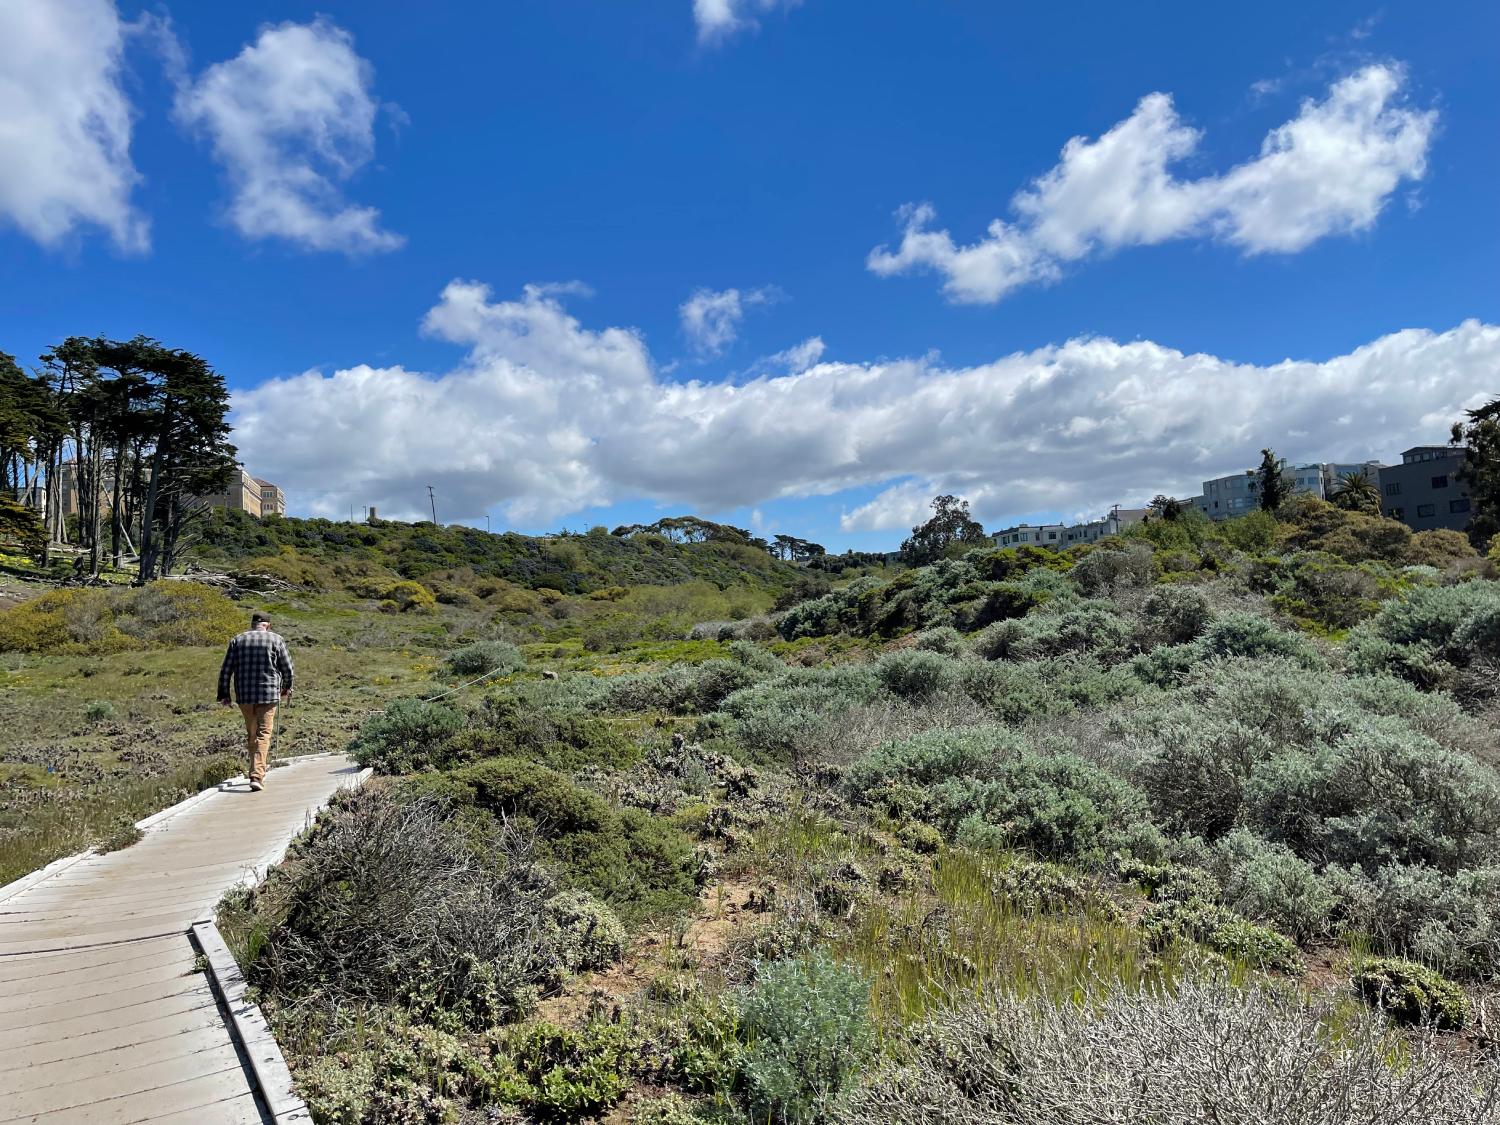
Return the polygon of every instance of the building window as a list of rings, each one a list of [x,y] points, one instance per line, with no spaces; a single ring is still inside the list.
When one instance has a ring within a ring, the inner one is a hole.
[[[1057,533],[1054,531],[1048,533],[1049,540],[1057,540]]]
[[[1449,509],[1451,513],[1457,514],[1462,513],[1466,513],[1470,511],[1470,499],[1466,497],[1450,501]]]
[[[1440,489],[1448,487],[1448,475],[1439,475],[1431,478],[1431,487],[1434,489]]]
[[[1401,494],[1401,486],[1399,482],[1393,481],[1386,484],[1384,489],[1386,496],[1397,496]]]
[[[1419,518],[1435,516],[1435,504],[1421,504],[1417,506],[1416,513]]]

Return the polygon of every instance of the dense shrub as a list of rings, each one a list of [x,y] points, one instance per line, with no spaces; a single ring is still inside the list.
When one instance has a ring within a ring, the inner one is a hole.
[[[1049,603],[1021,618],[1002,621],[987,627],[975,640],[975,653],[989,660],[1006,659],[1034,660],[1073,653],[1089,653],[1107,662],[1125,655],[1131,632],[1130,624],[1107,601],[1070,599]]]
[[[950,626],[944,626],[926,630],[918,634],[915,639],[916,647],[920,649],[940,653],[947,656],[958,656],[964,651],[964,641],[958,630]]]
[[[1320,668],[1325,663],[1310,643],[1302,637],[1278,628],[1268,620],[1247,612],[1231,612],[1214,619],[1196,640],[1186,644],[1164,645],[1135,658],[1130,665],[1135,674],[1148,683],[1166,687],[1176,686],[1193,670],[1207,660],[1233,658],[1281,658],[1305,668]]]
[[[1500,662],[1500,583],[1478,580],[1449,587],[1416,588],[1403,598],[1387,602],[1375,617],[1354,630],[1349,637],[1349,665],[1361,672],[1393,672],[1427,689],[1453,685],[1458,670],[1478,661]]]
[[[419,583],[411,580],[402,580],[385,587],[379,594],[379,607],[382,611],[394,613],[430,613],[436,609],[436,601],[431,591]]]
[[[314,591],[324,591],[335,584],[335,577],[331,570],[314,559],[302,555],[290,547],[284,547],[275,555],[267,555],[239,562],[231,571],[231,576],[240,584],[252,589],[262,589],[272,585],[263,580],[269,578]]]
[[[1285,846],[1267,842],[1242,829],[1235,829],[1215,845],[1213,871],[1221,887],[1222,900],[1230,909],[1255,921],[1269,923],[1303,943],[1326,932],[1335,904],[1335,895],[1319,877],[1315,869]]]
[[[1194,644],[1201,658],[1224,657],[1282,657],[1306,667],[1317,667],[1323,664],[1315,649],[1303,638],[1278,628],[1266,619],[1247,612],[1230,612],[1214,620]]]
[[[1215,840],[1239,824],[1309,860],[1358,864],[1372,870],[1388,862],[1424,862],[1449,871],[1486,860],[1495,853],[1500,824],[1500,780],[1469,754],[1436,740],[1465,734],[1450,712],[1413,707],[1409,690],[1386,691],[1389,681],[1350,680],[1275,661],[1236,660],[1197,667],[1170,703],[1137,713],[1124,723],[1123,764],[1148,793],[1157,815],[1180,831]]]
[[[861,665],[842,665],[829,668],[792,669],[780,676],[737,691],[723,702],[722,716],[729,721],[741,744],[783,763],[799,762],[816,755],[826,742],[828,732],[851,710],[874,701],[881,694],[881,685],[871,669]]]
[[[1131,543],[1092,551],[1078,562],[1068,574],[1085,593],[1091,595],[1108,594],[1124,588],[1149,585],[1155,575],[1151,549],[1142,544]]]
[[[557,966],[566,973],[601,969],[619,960],[625,950],[626,930],[612,910],[589,894],[577,890],[561,892],[546,901],[544,911],[545,942],[555,953]]]
[[[860,578],[841,589],[793,606],[777,621],[777,629],[783,639],[792,640],[805,636],[825,636],[840,632],[863,633],[868,623],[863,613],[878,601],[878,594],[884,584],[873,578]]]
[[[944,1010],[916,1036],[910,1056],[874,1075],[866,1087],[854,1091],[836,1119],[844,1125],[880,1125],[894,1121],[947,1125],[1057,1125],[1061,1122],[1150,1122],[1154,1125],[1201,1125],[1205,1122],[1254,1122],[1260,1125],[1372,1125],[1420,1121],[1428,1125],[1496,1125],[1496,1073],[1472,1056],[1418,1039],[1403,1045],[1398,1066],[1385,1027],[1378,1017],[1352,1021],[1335,1015],[1330,1002],[1310,1008],[1298,994],[1284,990],[1189,978],[1168,989],[1121,989],[1103,985],[1053,1001],[997,992]]]
[[[1245,785],[1243,820],[1269,839],[1282,841],[1300,855],[1372,868],[1391,862],[1428,864],[1449,872],[1495,856],[1500,822],[1500,782],[1493,770],[1411,731],[1399,720],[1353,712],[1316,716],[1319,728],[1307,749],[1286,749],[1255,765]]]
[[[1082,708],[1099,708],[1139,695],[1143,690],[1142,682],[1123,667],[1105,668],[1091,656],[1067,656],[1048,660],[1032,661],[969,663],[961,669],[961,686],[965,693],[993,715],[1006,722],[1019,723],[1032,718],[1058,718]]]
[[[824,1121],[843,1088],[859,1076],[875,1048],[874,1028],[869,1013],[870,984],[858,971],[817,953],[806,958],[762,964],[741,1009],[742,1029],[748,1044],[741,1064],[755,1118],[800,1125]]]
[[[785,666],[773,653],[747,639],[738,639],[730,642],[728,647],[730,658],[757,672],[781,672]]]
[[[454,1012],[475,1027],[510,1018],[528,1007],[533,983],[547,972],[556,952],[542,941],[544,908],[552,886],[532,860],[524,837],[503,829],[478,842],[449,818],[440,802],[372,787],[344,798],[320,820],[311,838],[298,847],[294,863],[262,893],[277,902],[272,926],[253,969],[253,978],[272,990],[387,1003],[399,1002]]]
[[[910,649],[885,654],[876,664],[875,673],[882,685],[889,691],[900,698],[918,700],[950,690],[958,680],[958,665],[950,658],[938,652],[919,649]]]
[[[1316,551],[1331,554],[1351,563],[1377,561],[1399,566],[1411,560],[1412,531],[1399,521],[1362,512],[1348,511],[1308,495],[1299,495],[1286,502],[1277,514],[1287,524],[1284,535],[1286,545],[1296,551]]]
[[[500,640],[488,640],[470,644],[451,653],[446,661],[449,672],[457,676],[476,676],[486,674],[503,674],[519,670],[525,665],[524,657],[514,645]]]
[[[82,589],[54,590],[0,612],[0,651],[106,654],[143,648],[220,645],[248,625],[248,613],[212,587],[186,581],[158,581],[142,588],[122,590]]]
[[[966,843],[1023,848],[1049,858],[1085,857],[1110,851],[1125,835],[1149,820],[1145,797],[1131,785],[1072,755],[1041,756],[1026,752],[996,764],[987,778],[952,777],[928,788],[925,815],[951,836],[962,830]]]
[[[463,713],[443,702],[430,702],[419,699],[399,699],[390,703],[386,708],[365,720],[348,751],[359,765],[374,769],[377,773],[396,774],[434,768],[443,768],[453,763],[448,740],[465,729],[469,721]]]
[[[858,800],[877,800],[880,790],[897,784],[926,788],[952,778],[988,779],[997,776],[1001,763],[1027,752],[1024,737],[1003,727],[966,727],[955,730],[934,730],[882,746],[863,756],[850,766],[845,779],[850,793]]]
[[[1204,595],[1192,586],[1166,585],[1153,590],[1144,603],[1138,643],[1142,649],[1148,650],[1159,644],[1184,644],[1196,639],[1207,629],[1214,615]]]
[[[1420,865],[1389,864],[1372,876],[1358,869],[1332,866],[1323,873],[1323,880],[1336,897],[1339,920],[1346,929],[1366,935],[1377,952],[1414,957],[1451,975],[1471,978],[1491,975],[1500,964],[1500,867],[1471,868],[1451,875]]]
[[[561,1027],[545,1022],[532,1022],[497,1036],[498,1055],[493,1061],[493,1073],[487,1077],[484,1101],[497,1102],[529,1109],[531,1120],[566,1122],[593,1119],[616,1104],[633,1085],[636,1058],[643,1048],[641,1036],[631,1024],[594,1018],[579,1027]]]
[[[1457,1030],[1467,1021],[1468,1001],[1462,989],[1433,970],[1414,962],[1398,959],[1368,959],[1356,966],[1352,979],[1355,990],[1361,997],[1387,1014],[1398,1023],[1428,1025],[1441,1029]]]
[[[1181,901],[1171,899],[1150,904],[1140,923],[1154,948],[1163,949],[1178,941],[1193,941],[1222,956],[1242,961],[1259,968],[1293,972],[1301,965],[1296,944],[1289,938],[1269,928],[1251,922],[1225,907],[1203,901]]]
[[[1305,552],[1293,556],[1278,572],[1277,592],[1271,599],[1272,605],[1305,627],[1326,632],[1344,630],[1377,613],[1384,591],[1377,565],[1366,563],[1355,566],[1325,552]]]
[[[712,659],[699,664],[674,664],[656,671],[619,677],[611,682],[600,704],[614,710],[643,711],[659,710],[684,714],[706,713],[715,709],[734,693],[764,678],[764,663],[751,664],[739,659]]]
[[[538,855],[557,864],[565,883],[602,899],[628,920],[652,913],[684,909],[694,899],[697,868],[689,839],[677,827],[637,809],[615,810],[600,796],[552,769],[515,759],[492,759],[470,765],[432,782],[432,789],[502,820],[535,830],[539,835]]]
[[[564,770],[590,765],[627,766],[639,759],[640,747],[607,719],[590,714],[583,708],[592,701],[593,677],[571,677],[564,682],[516,685],[486,696],[470,728],[448,741],[449,763],[453,764],[493,756],[517,757]]]

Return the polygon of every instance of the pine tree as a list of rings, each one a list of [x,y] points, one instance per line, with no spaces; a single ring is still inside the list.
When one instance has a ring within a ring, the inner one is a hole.
[[[1459,480],[1468,486],[1471,503],[1471,517],[1467,529],[1471,542],[1482,551],[1500,532],[1500,397],[1466,413],[1467,421],[1455,423],[1452,430],[1452,441],[1466,449],[1465,463],[1457,475]]]
[[[1286,477],[1284,463],[1270,448],[1262,449],[1262,461],[1257,473],[1257,482],[1260,500],[1260,507],[1264,510],[1273,513],[1278,510],[1291,492],[1291,483]]]

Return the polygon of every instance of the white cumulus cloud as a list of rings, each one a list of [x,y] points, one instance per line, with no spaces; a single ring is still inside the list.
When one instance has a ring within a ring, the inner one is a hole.
[[[756,14],[769,12],[779,8],[789,9],[799,4],[801,0],[693,0],[693,12],[700,43],[712,45],[720,43],[737,33],[757,27]]]
[[[779,296],[775,289],[769,287],[743,292],[735,287],[719,291],[700,287],[678,308],[683,333],[695,351],[701,356],[712,357],[720,355],[737,339],[740,325],[748,308],[773,302]]]
[[[868,269],[883,277],[922,269],[937,272],[951,301],[992,304],[1022,285],[1056,279],[1065,265],[1123,248],[1187,238],[1214,237],[1252,254],[1296,252],[1322,238],[1369,229],[1400,184],[1421,179],[1436,123],[1436,111],[1414,109],[1403,102],[1404,73],[1399,66],[1375,63],[1334,83],[1323,100],[1305,100],[1297,116],[1268,133],[1258,155],[1221,175],[1179,180],[1170,169],[1197,150],[1202,133],[1181,121],[1169,95],[1153,92],[1142,99],[1132,114],[1095,140],[1077,136],[1065,144],[1058,164],[1012,198],[1015,220],[995,219],[981,240],[961,246],[947,230],[935,229],[936,213],[930,204],[909,205],[900,212],[904,234],[897,248],[879,247],[868,256]]]
[[[739,383],[664,381],[638,331],[584,327],[549,289],[530,287],[514,300],[499,300],[476,282],[453,282],[423,321],[427,332],[465,348],[463,359],[446,374],[367,365],[276,379],[235,395],[235,439],[247,464],[289,489],[297,510],[332,513],[350,502],[375,505],[395,516],[420,514],[429,482],[439,488],[445,519],[476,518],[493,504],[504,504],[514,520],[547,521],[590,507],[636,498],[711,513],[858,487],[890,490],[844,518],[848,529],[906,528],[934,492],[962,494],[987,523],[1038,511],[1090,511],[1162,492],[1195,495],[1202,479],[1253,465],[1266,444],[1293,460],[1393,458],[1409,443],[1444,440],[1450,421],[1493,393],[1493,372],[1500,363],[1500,327],[1470,320],[1443,332],[1403,329],[1335,358],[1252,365],[1147,341],[1078,339],[970,367],[943,367],[929,359],[821,364]],[[331,489],[350,493],[343,501],[319,501]]]
[[[231,184],[230,222],[245,237],[254,240],[279,237],[311,250],[331,250],[354,254],[393,250],[405,239],[383,228],[376,208],[349,203],[340,186],[369,162],[374,154],[374,124],[379,107],[372,93],[373,72],[370,64],[355,52],[350,34],[321,18],[309,24],[286,23],[267,27],[234,58],[213,65],[179,91],[175,110],[180,121],[205,133]]]
[[[143,251],[149,242],[148,223],[131,202],[131,193],[140,178],[131,160],[132,109],[121,85],[122,59],[128,32],[112,0],[3,0],[0,4],[0,216],[43,246],[56,246],[82,226],[101,227],[121,251]]]

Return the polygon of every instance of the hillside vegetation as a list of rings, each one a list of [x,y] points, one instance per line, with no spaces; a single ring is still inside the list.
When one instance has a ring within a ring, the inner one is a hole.
[[[240,568],[324,584],[381,573],[409,580],[429,580],[436,586],[488,590],[499,582],[534,590],[550,589],[564,593],[590,593],[628,585],[670,585],[701,580],[722,587],[756,584],[778,588],[793,582],[798,572],[751,542],[748,532],[695,520],[711,537],[692,542],[675,541],[658,534],[612,534],[600,526],[586,533],[536,537],[512,533],[492,534],[468,527],[384,521],[357,524],[319,519],[280,518],[254,519],[241,512],[215,510],[207,520],[195,556],[236,562]]]
[[[973,549],[913,570],[859,574],[778,610],[757,566],[739,591],[711,586],[720,612],[660,642],[589,632],[602,605],[648,636],[657,630],[642,593],[433,610],[449,631],[429,686],[367,718],[349,748],[378,778],[328,812],[260,891],[226,903],[221,915],[290,1055],[301,1089],[322,1121],[1205,1121],[1497,1121],[1495,1074],[1479,1047],[1490,1021],[1500,936],[1500,739],[1496,726],[1500,593],[1495,566],[1456,535],[1420,534],[1311,500],[1219,526],[1186,515],[1072,552]],[[489,668],[490,684],[424,702]],[[747,614],[723,613],[732,598],[761,599]]]

